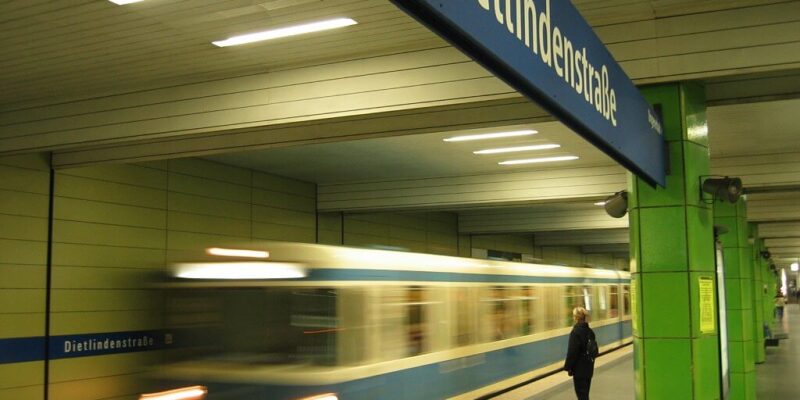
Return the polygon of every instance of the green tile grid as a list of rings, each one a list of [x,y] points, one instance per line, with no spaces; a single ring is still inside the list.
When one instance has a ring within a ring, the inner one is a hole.
[[[719,201],[714,201],[714,216],[715,224],[727,228],[727,232],[720,235],[719,239],[723,247],[723,256],[726,286],[727,324],[728,332],[729,362],[731,374],[736,374],[736,380],[732,379],[730,388],[731,398],[746,399],[755,398],[755,385],[747,382],[755,382],[750,375],[754,375],[756,354],[755,325],[753,295],[754,290],[752,250],[748,241],[750,228],[746,220],[746,206],[744,198],[740,198],[738,202],[733,204]]]
[[[665,140],[669,144],[670,173],[665,187],[653,187],[629,174],[629,194],[631,249],[632,295],[635,295],[634,334],[636,399],[665,399],[716,400],[720,398],[719,378],[719,352],[717,332],[700,332],[701,306],[699,283],[700,277],[709,277],[716,281],[714,259],[712,206],[700,198],[700,178],[709,174],[709,157],[706,134],[704,88],[696,84],[678,83],[644,87],[642,91],[647,99],[661,109]]]

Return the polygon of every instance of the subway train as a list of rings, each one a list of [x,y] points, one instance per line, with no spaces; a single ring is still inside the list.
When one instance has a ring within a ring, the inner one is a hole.
[[[561,368],[572,323],[571,311],[574,306],[585,306],[602,352],[631,341],[630,306],[630,276],[628,272],[512,262],[310,244],[270,242],[258,246],[256,250],[213,248],[193,261],[173,264],[164,287],[164,318],[169,346],[164,361],[153,373],[153,385],[164,392],[142,395],[141,399],[288,399],[292,400],[409,399],[474,399],[557,370]]]

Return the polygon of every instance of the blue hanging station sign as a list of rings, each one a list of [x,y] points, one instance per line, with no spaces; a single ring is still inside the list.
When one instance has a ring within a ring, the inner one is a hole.
[[[665,185],[665,147],[660,119],[569,0],[391,0],[398,6],[460,49],[524,95],[541,105],[562,122],[633,172],[652,184]]]

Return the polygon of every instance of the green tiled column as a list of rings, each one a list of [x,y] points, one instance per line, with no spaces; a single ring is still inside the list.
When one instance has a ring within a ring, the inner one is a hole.
[[[708,174],[709,164],[704,91],[702,86],[682,83],[646,87],[641,89],[647,100],[662,110],[665,141],[669,143],[670,170],[665,188],[655,188],[629,174],[629,194],[633,315],[634,357],[637,399],[655,400],[660,399],[712,400],[720,399],[719,346],[715,320],[711,321],[711,329],[701,329],[701,315],[717,317],[715,312],[701,311],[701,303],[700,282],[709,280],[716,286],[714,254],[712,206],[700,200],[699,177]],[[713,294],[709,300],[716,304]]]
[[[753,291],[753,279],[752,250],[748,242],[749,236],[749,227],[746,217],[746,202],[741,198],[734,204],[718,201],[714,202],[714,219],[716,224],[726,227],[729,231],[719,236],[723,249],[723,257],[725,272],[725,279],[727,314],[729,364],[730,368],[730,400],[746,400],[755,399],[755,359],[754,336]]]
[[[763,326],[764,322],[763,298],[764,296],[761,262],[762,258],[760,254],[761,252],[763,243],[759,237],[757,224],[753,223],[749,223],[750,233],[750,240],[748,242],[752,249],[753,283],[753,302],[754,324],[754,339],[755,363],[763,363],[765,360],[765,342]]]
[[[777,278],[774,272],[769,267],[769,261],[763,258],[759,258],[759,269],[761,273],[762,285],[762,306],[764,322],[770,329],[773,333],[776,327],[775,324],[775,315],[774,298],[777,293]],[[758,242],[759,248],[759,252],[767,248],[764,244],[764,240],[759,238]]]

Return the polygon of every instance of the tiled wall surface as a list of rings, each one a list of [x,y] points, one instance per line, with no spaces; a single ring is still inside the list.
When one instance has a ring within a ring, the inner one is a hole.
[[[160,326],[158,292],[147,282],[161,274],[164,265],[181,258],[187,250],[231,243],[241,244],[256,240],[316,241],[315,185],[197,159],[183,159],[128,165],[112,165],[60,170],[55,173],[50,308],[50,336],[83,335],[157,330]],[[41,350],[37,361],[0,360],[0,399],[40,399],[44,396],[45,368],[43,359],[46,313],[47,246],[50,178],[47,160],[33,156],[0,158],[0,339],[17,338],[38,340],[36,348]],[[49,398],[62,400],[133,399],[143,390],[137,378],[156,352],[139,351],[127,353],[51,359],[49,363]]]
[[[45,330],[46,276],[49,199],[49,169],[47,160],[40,156],[0,157],[0,340],[14,338],[43,337]],[[20,354],[20,347],[11,345],[0,350],[0,399],[41,399],[44,392],[44,364],[40,356]],[[39,360],[23,361],[19,358],[35,359]]]

